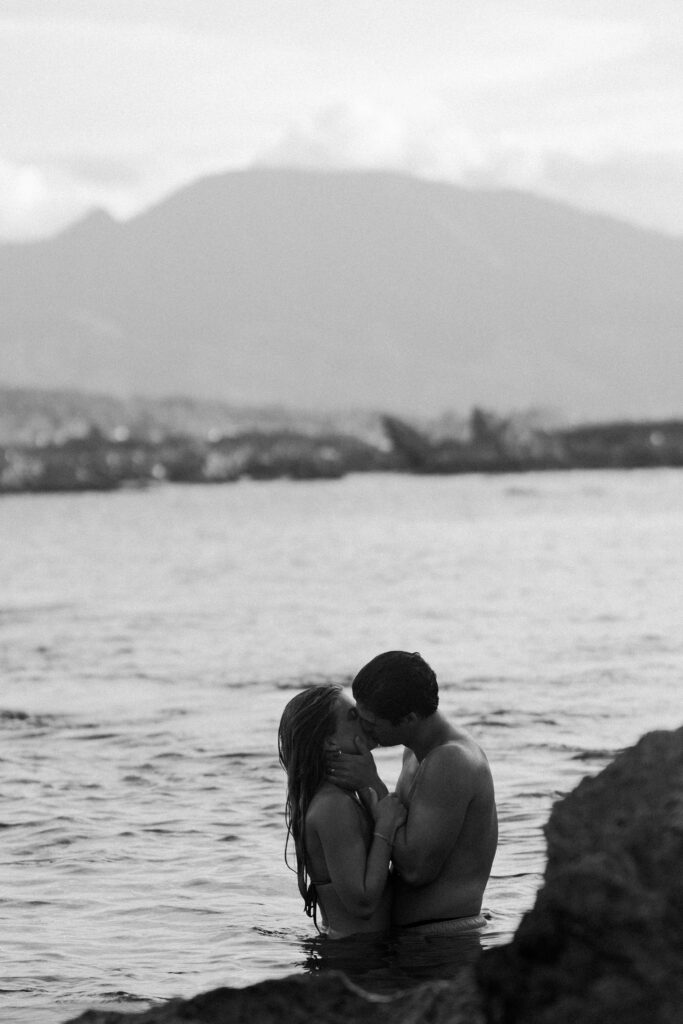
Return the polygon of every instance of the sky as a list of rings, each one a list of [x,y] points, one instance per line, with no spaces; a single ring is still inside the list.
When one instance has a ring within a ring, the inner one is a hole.
[[[679,0],[111,0],[0,0],[0,240],[22,240],[51,234],[96,206],[124,219],[205,174],[258,165],[393,170],[472,187],[521,189],[608,214],[660,231],[683,235],[683,3]]]

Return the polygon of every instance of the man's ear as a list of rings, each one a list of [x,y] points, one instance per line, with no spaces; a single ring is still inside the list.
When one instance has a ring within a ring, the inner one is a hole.
[[[411,726],[417,721],[418,717],[417,713],[413,711],[404,716],[400,720],[400,724],[403,726]]]

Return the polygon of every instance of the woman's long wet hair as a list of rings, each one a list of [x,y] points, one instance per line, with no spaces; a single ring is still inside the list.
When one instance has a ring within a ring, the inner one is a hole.
[[[287,837],[285,845],[285,860],[289,867],[287,854],[290,837],[294,841],[298,887],[304,901],[305,911],[317,926],[317,894],[315,885],[310,881],[305,849],[305,819],[311,802],[326,775],[324,742],[335,731],[338,700],[342,692],[342,686],[327,684],[314,686],[299,693],[288,702],[281,717],[278,733],[278,749],[280,763],[287,773],[287,796],[285,810]]]

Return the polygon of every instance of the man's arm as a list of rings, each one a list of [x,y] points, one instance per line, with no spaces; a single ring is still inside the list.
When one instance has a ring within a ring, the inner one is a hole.
[[[450,744],[436,748],[423,761],[416,776],[405,825],[397,831],[393,849],[393,862],[404,882],[412,886],[426,885],[437,878],[460,833],[473,793],[473,765],[467,753],[458,745]]]

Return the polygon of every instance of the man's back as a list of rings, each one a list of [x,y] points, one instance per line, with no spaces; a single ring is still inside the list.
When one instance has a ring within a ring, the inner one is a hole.
[[[497,819],[492,778],[487,760],[482,750],[468,734],[450,726],[448,739],[428,752],[420,762],[412,751],[407,750],[397,788],[398,797],[409,808],[406,832],[394,847],[394,863],[397,870],[393,917],[396,925],[407,925],[425,921],[470,917],[479,913],[497,845]]]

